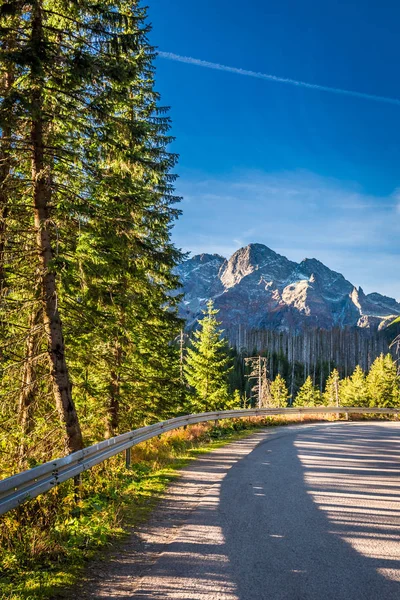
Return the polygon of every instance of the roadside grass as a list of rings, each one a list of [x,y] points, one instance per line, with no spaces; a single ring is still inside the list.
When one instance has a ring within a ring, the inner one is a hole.
[[[83,574],[87,562],[121,541],[134,526],[146,520],[170,482],[179,476],[179,470],[200,455],[247,436],[263,427],[298,423],[299,418],[279,417],[239,419],[222,422],[217,426],[206,423],[191,426],[170,432],[132,448],[132,466],[127,469],[122,455],[113,458],[83,474],[80,498],[76,499],[72,482],[66,482],[50,492],[33,500],[0,518],[0,600],[48,600],[56,597],[58,591],[73,585]],[[322,420],[309,415],[304,421]]]

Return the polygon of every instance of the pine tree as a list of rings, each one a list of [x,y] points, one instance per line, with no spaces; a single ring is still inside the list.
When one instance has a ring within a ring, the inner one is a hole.
[[[365,374],[359,365],[357,365],[351,377],[345,379],[340,382],[340,397],[344,406],[369,406],[370,399],[369,398],[368,389]]]
[[[341,406],[340,389],[340,378],[339,373],[337,369],[333,369],[333,370],[328,378],[326,383],[325,390],[322,397],[323,404],[327,406]]]
[[[66,359],[64,334],[59,305],[60,292],[57,259],[58,222],[53,208],[57,203],[57,195],[62,154],[66,154],[67,148],[62,148],[66,142],[65,127],[56,108],[57,100],[52,91],[63,70],[65,88],[73,92],[67,66],[62,53],[62,39],[53,26],[53,18],[48,18],[50,5],[39,0],[29,4],[23,2],[3,3],[1,19],[2,32],[7,38],[11,30],[14,34],[12,48],[4,48],[0,57],[0,62],[13,71],[13,80],[2,97],[0,116],[3,135],[8,129],[10,160],[19,165],[12,172],[12,182],[8,190],[4,243],[5,269],[9,272],[14,264],[17,268],[9,279],[10,291],[2,308],[5,314],[11,312],[11,327],[27,327],[27,335],[20,339],[23,369],[19,399],[21,422],[29,414],[35,392],[34,380],[37,366],[31,352],[36,347],[39,355],[46,353],[50,387],[60,420],[64,424],[67,449],[71,451],[80,449],[83,444],[79,421],[72,397],[72,386]],[[27,284],[27,276],[35,283]],[[40,328],[36,315],[40,315]],[[21,182],[24,190],[20,196]]]
[[[235,389],[233,393],[231,401],[230,401],[228,406],[225,407],[228,409],[239,409],[244,406],[242,406],[243,402],[242,398],[238,389]]]
[[[207,309],[202,311],[204,316],[199,322],[199,329],[195,331],[191,346],[187,350],[185,369],[186,378],[188,383],[193,389],[195,394],[194,409],[200,411],[208,411],[221,410],[225,408],[229,400],[228,389],[228,374],[231,369],[227,343],[222,337],[223,330],[220,329],[220,324],[215,317],[219,311],[215,309],[211,300],[207,303]]]
[[[397,371],[397,365],[390,354],[385,355],[381,354],[373,363],[366,379],[367,383],[368,394],[370,399],[370,407],[400,407],[400,377]]]
[[[313,384],[311,376],[308,376],[306,380],[300,389],[295,399],[293,406],[298,407],[304,406],[305,407],[312,407],[317,406],[321,404],[321,395],[319,391]]]
[[[271,398],[270,405],[271,407],[282,408],[286,407],[288,402],[289,396],[289,392],[285,380],[279,373],[270,386],[270,392]]]
[[[122,2],[119,6],[132,13],[132,21],[125,27],[112,70],[115,79],[108,75],[109,87],[105,95],[100,89],[96,99],[101,98],[103,126],[97,130],[95,147],[87,156],[97,173],[90,197],[95,207],[79,240],[80,269],[84,277],[86,302],[96,309],[99,334],[94,347],[99,359],[91,373],[91,379],[98,395],[108,398],[104,407],[107,435],[114,435],[121,426],[121,405],[129,401],[130,427],[143,421],[170,415],[180,387],[177,371],[178,358],[175,346],[171,345],[181,325],[176,315],[178,298],[170,293],[180,284],[172,271],[182,256],[170,242],[170,225],[179,213],[173,206],[177,199],[172,186],[175,176],[169,172],[176,162],[176,156],[166,150],[172,139],[168,134],[169,120],[157,104],[158,96],[154,90],[153,48],[147,42],[148,27],[144,22],[146,12],[135,4]],[[119,18],[126,19],[122,9]],[[110,216],[114,226],[110,232]],[[123,26],[118,22],[117,31]]]

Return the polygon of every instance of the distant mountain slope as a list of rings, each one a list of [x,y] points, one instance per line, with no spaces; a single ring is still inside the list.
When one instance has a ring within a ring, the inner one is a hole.
[[[306,259],[299,263],[293,262],[262,244],[250,244],[234,253],[228,260],[217,254],[204,254],[195,256],[182,263],[177,270],[181,280],[184,297],[180,307],[181,316],[185,318],[189,327],[198,318],[208,299],[212,298],[220,311],[219,318],[227,328],[237,325],[257,329],[273,329],[279,331],[302,331],[310,327],[329,329],[346,326],[368,328],[375,330],[385,328],[400,312],[400,304],[396,300],[377,293],[365,294],[361,288],[356,288],[340,274],[330,269],[316,259]]]

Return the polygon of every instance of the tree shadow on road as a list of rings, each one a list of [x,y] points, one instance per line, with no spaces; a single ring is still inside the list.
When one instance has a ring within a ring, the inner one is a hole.
[[[81,598],[122,598],[126,600],[338,600],[398,600],[400,596],[400,463],[399,425],[387,424],[325,424],[320,426],[289,428],[254,435],[200,458],[183,472],[182,479],[171,487],[167,497],[151,520],[137,535],[140,543],[133,537],[124,550],[116,555],[103,572],[95,571],[95,585],[87,586]]]
[[[238,600],[304,600],[308,599],[343,600],[387,600],[400,598],[400,460],[399,427],[395,425],[363,424],[337,424],[301,431],[290,440],[274,438],[263,443],[230,469],[221,486],[220,519],[226,550],[235,578]]]

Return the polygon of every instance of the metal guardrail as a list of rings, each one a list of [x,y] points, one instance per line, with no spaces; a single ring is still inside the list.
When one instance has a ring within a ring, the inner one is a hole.
[[[74,477],[111,457],[131,448],[144,441],[168,431],[187,425],[214,420],[234,418],[242,418],[258,416],[285,415],[324,414],[330,413],[353,414],[368,413],[399,415],[400,409],[384,408],[342,407],[326,407],[245,409],[202,413],[174,418],[129,432],[106,440],[59,459],[48,462],[0,481],[0,515],[5,513],[31,499]]]

